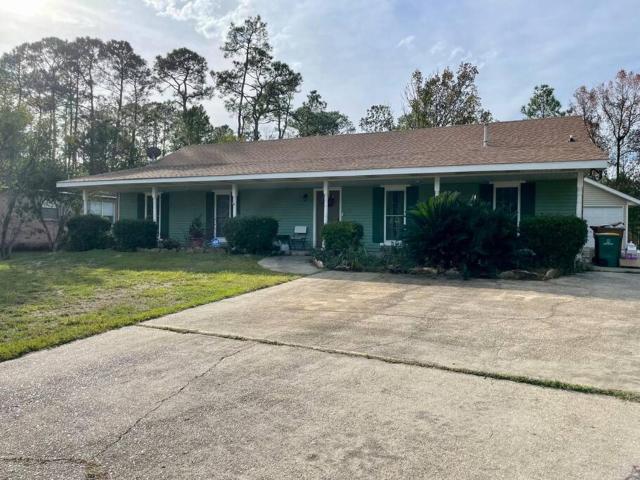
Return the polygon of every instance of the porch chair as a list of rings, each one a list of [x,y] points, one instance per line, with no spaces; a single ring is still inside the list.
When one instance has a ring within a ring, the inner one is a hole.
[[[306,250],[307,232],[307,226],[295,226],[293,235],[291,237],[290,242],[291,250]]]

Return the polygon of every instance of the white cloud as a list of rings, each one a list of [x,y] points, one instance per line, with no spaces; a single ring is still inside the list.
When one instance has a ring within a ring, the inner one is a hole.
[[[465,50],[461,47],[459,46],[455,46],[451,51],[449,55],[449,60],[452,60],[461,55],[464,54]],[[467,55],[464,56],[468,56],[468,53]]]
[[[410,35],[400,40],[397,45],[397,48],[403,47],[410,48],[414,45],[415,37],[414,35]]]
[[[159,15],[193,23],[196,31],[207,38],[222,37],[226,32],[231,22],[238,23],[252,14],[252,0],[144,0],[145,4],[155,9]]]
[[[440,40],[434,44],[430,49],[429,51],[431,55],[435,55],[440,53],[444,51],[446,46],[445,42],[441,40]]]

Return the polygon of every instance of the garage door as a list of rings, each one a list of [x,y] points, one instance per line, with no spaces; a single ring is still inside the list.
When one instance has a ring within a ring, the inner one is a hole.
[[[613,224],[620,222],[624,222],[624,207],[585,207],[583,211],[583,215],[589,226],[595,226]],[[589,228],[589,236],[587,246],[593,247],[594,245],[593,232]]]

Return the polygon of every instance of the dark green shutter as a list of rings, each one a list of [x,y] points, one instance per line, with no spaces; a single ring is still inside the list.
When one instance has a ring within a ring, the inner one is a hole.
[[[141,220],[145,219],[145,194],[138,194],[137,197],[137,220]]]
[[[419,186],[410,186],[406,188],[406,198],[407,212],[415,208],[418,202],[419,196]]]
[[[160,221],[161,225],[161,230],[160,232],[161,238],[165,239],[169,238],[169,215],[170,211],[169,202],[169,193],[162,193],[160,201],[161,201],[161,217]]]
[[[239,191],[236,196],[236,216],[240,216],[240,196]]]
[[[381,187],[373,187],[372,210],[372,243],[382,243],[384,240],[384,200],[385,190]]]
[[[205,226],[207,238],[211,238],[213,236],[214,228],[214,214],[215,196],[214,192],[206,192],[206,203],[205,214]]]
[[[493,203],[493,185],[491,184],[480,184],[479,187],[479,199],[483,202],[488,203],[492,205]]]
[[[534,182],[521,184],[521,217],[531,216],[535,216],[535,195],[536,191]]]

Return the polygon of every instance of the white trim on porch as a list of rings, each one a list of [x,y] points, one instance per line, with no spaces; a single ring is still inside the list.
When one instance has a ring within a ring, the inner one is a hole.
[[[312,226],[313,234],[313,247],[316,248],[316,238],[317,204],[317,192],[324,192],[324,184],[322,188],[313,188],[313,222]],[[329,193],[332,191],[340,191],[339,200],[339,219],[341,222],[343,215],[342,207],[343,203],[343,198],[342,187],[334,187],[328,186]],[[323,212],[323,215],[328,215],[328,212]],[[326,219],[324,223],[326,225]]]

